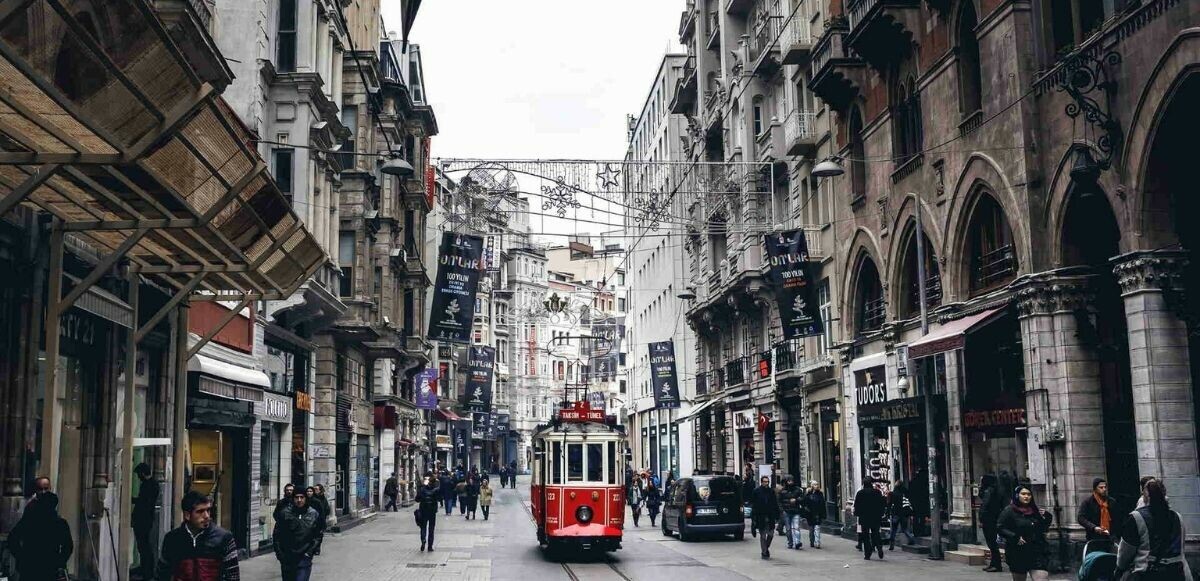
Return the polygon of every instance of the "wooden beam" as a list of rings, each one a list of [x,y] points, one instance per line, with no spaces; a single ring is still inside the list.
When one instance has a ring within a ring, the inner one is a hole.
[[[193,228],[200,226],[199,221],[192,219],[176,219],[172,220],[154,219],[141,220],[90,221],[68,223],[63,225],[64,230],[69,232],[80,231],[115,231],[145,229],[170,229]]]
[[[18,204],[26,199],[35,190],[41,186],[57,172],[60,167],[58,164],[50,164],[35,169],[34,172],[0,201],[0,217],[2,217]]]
[[[182,301],[187,298],[195,288],[203,280],[204,275],[201,273],[195,275],[168,300],[150,319],[147,323],[136,330],[135,336],[135,340],[139,342],[173,309]]]
[[[99,262],[80,283],[75,286],[61,301],[61,309],[64,310],[71,307],[77,299],[101,278],[131,249],[135,246],[150,229],[139,229]]]

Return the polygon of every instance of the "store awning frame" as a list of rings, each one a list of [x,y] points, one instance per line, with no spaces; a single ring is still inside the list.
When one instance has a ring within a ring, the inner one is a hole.
[[[689,409],[685,414],[675,420],[674,423],[681,423],[697,417],[701,413],[711,407],[719,401],[718,399],[711,399]]]
[[[453,410],[438,408],[440,409],[434,410],[441,416],[444,421],[461,421],[465,418],[460,417]]]
[[[1006,308],[1003,306],[986,310],[944,324],[933,330],[927,335],[909,344],[908,349],[908,355],[910,359],[925,357],[961,348],[965,345],[967,335],[993,321],[1003,314]]]

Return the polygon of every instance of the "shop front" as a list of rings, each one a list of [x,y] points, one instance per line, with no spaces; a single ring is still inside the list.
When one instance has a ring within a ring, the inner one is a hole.
[[[735,463],[739,476],[748,469],[755,473],[759,472],[757,465],[759,458],[755,450],[755,436],[756,414],[754,409],[733,410],[731,414],[735,439],[734,438],[736,453]]]
[[[212,522],[232,532],[239,546],[250,547],[251,469],[250,445],[251,431],[255,427],[254,397],[261,398],[262,392],[245,386],[229,383],[216,378],[190,373],[190,380],[195,388],[188,400],[188,460],[185,475],[185,489],[205,494],[213,498]],[[214,394],[213,391],[238,392],[235,397]]]
[[[257,438],[259,463],[254,496],[257,515],[252,515],[253,522],[257,529],[258,549],[270,548],[275,524],[273,510],[276,502],[282,495],[283,485],[294,480],[291,475],[293,438],[292,429],[294,401],[292,397],[264,391],[262,402],[254,405],[258,423]]]
[[[819,477],[827,502],[827,518],[840,522],[841,517],[842,471],[843,459],[841,430],[842,425],[837,398],[832,398],[816,402],[817,418],[815,436],[816,446],[809,448],[818,451],[809,457],[818,459],[819,465],[815,472]]]

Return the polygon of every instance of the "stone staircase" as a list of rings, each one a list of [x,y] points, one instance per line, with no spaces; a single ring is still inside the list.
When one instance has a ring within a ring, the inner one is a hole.
[[[949,551],[946,552],[946,559],[959,562],[973,566],[984,566],[989,562],[990,554],[988,547],[981,545],[963,544],[959,544],[957,550]],[[1001,555],[1003,555],[1003,549],[1000,549]]]

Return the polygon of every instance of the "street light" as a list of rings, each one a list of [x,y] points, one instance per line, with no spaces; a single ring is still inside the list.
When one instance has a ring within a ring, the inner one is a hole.
[[[685,300],[692,300],[697,297],[694,287],[689,286],[684,288],[684,290],[676,295],[677,298]]]
[[[416,172],[411,164],[398,156],[393,156],[383,163],[380,169],[381,173],[401,177],[413,175]]]
[[[820,162],[813,168],[810,174],[819,178],[828,178],[843,175],[845,171],[841,164],[841,158],[836,156],[831,156]]]

